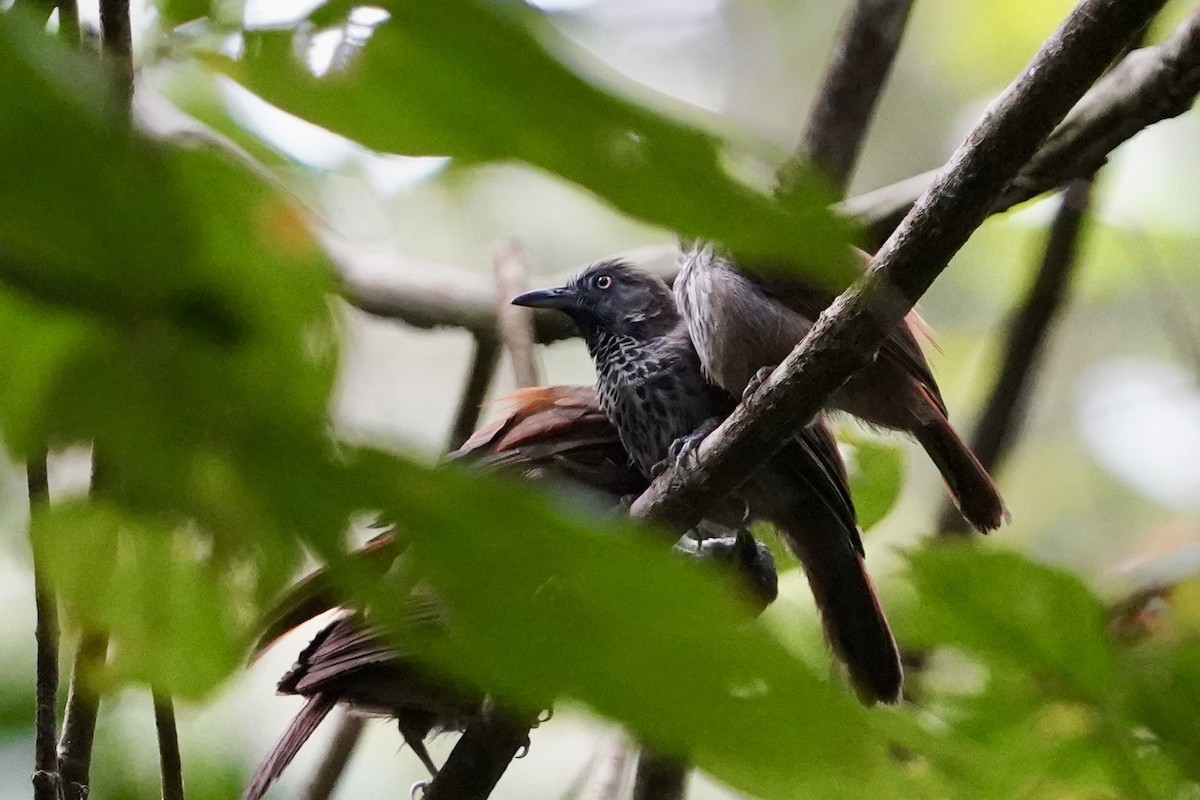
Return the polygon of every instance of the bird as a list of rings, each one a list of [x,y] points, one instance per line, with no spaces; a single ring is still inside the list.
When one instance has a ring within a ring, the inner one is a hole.
[[[738,398],[707,378],[671,291],[661,279],[620,260],[608,260],[587,267],[561,286],[524,293],[511,300],[518,305],[559,310],[572,318],[581,331],[595,367],[598,400],[636,466],[648,480],[673,458],[686,457],[690,444],[736,407]],[[784,447],[744,483],[738,494],[752,517],[771,521],[801,563],[819,609],[828,643],[847,669],[859,697],[868,703],[899,701],[903,677],[897,646],[865,567],[864,552],[844,467],[834,440],[822,418],[789,434]]]
[[[402,737],[433,776],[437,770],[423,742],[432,732],[462,730],[483,709],[484,696],[439,679],[396,647],[396,635],[385,640],[362,610],[344,610],[316,634],[278,684],[278,693],[303,696],[306,702],[252,776],[242,800],[260,800],[331,711],[341,703],[357,713],[395,718]],[[600,502],[617,509],[625,497],[642,493],[649,483],[630,460],[591,386],[555,386],[521,389],[502,399],[508,412],[478,430],[446,460],[483,469],[508,471],[530,481],[548,483],[559,491],[587,491]],[[707,522],[702,540],[685,537],[675,549],[695,561],[714,563],[731,573],[752,614],[760,613],[778,594],[778,577],[772,553],[743,527],[732,530]],[[297,583],[264,616],[252,658],[257,658],[289,632],[311,620],[343,606],[343,597],[328,573],[321,568]],[[405,552],[402,530],[390,529],[373,537],[350,556],[349,569],[362,578],[382,581]],[[401,613],[416,625],[441,626],[443,611],[435,596],[419,590],[404,597]]]
[[[674,287],[675,297],[707,376],[737,398],[747,396],[796,346],[836,295],[799,278],[752,276],[737,267],[710,243],[695,242],[685,251]],[[876,358],[832,395],[828,404],[876,426],[907,432],[918,441],[935,464],[964,518],[976,529],[984,533],[997,528],[1010,516],[990,475],[949,422],[947,409],[918,339],[929,335],[928,328],[915,311],[889,332]]]

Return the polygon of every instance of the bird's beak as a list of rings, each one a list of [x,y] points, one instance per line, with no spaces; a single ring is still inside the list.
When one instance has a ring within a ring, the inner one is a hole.
[[[567,286],[532,291],[521,294],[511,300],[512,304],[526,307],[555,309],[565,311],[576,306],[578,302],[578,297],[575,291]]]

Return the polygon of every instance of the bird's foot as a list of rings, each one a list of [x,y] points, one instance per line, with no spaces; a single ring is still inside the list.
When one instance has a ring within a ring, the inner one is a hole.
[[[694,431],[678,438],[670,445],[666,457],[652,467],[652,477],[656,478],[669,468],[673,468],[681,465],[690,466],[695,463],[700,443],[719,426],[721,419],[713,417],[705,421]]]
[[[427,780],[420,780],[411,785],[409,792],[410,800],[419,800],[425,796],[431,781]]]
[[[761,368],[752,376],[743,391],[741,401],[744,402],[759,390],[773,372],[777,365],[769,365]]]

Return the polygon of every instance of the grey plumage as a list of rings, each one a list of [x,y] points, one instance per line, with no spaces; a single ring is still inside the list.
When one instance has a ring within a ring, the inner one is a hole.
[[[637,466],[647,475],[666,457],[673,442],[692,433],[713,418],[724,418],[737,403],[734,396],[707,380],[669,288],[656,277],[619,262],[602,262],[583,271],[564,287],[528,293],[513,300],[520,304],[557,308],[572,316],[580,327],[596,367],[599,402]],[[783,449],[746,483],[740,493],[754,516],[772,521],[803,565],[819,607],[828,638],[835,651],[847,665],[860,696],[869,701],[895,701],[899,695],[902,676],[897,649],[865,569],[862,545],[840,455],[821,419],[791,435]]]
[[[706,373],[725,390],[740,397],[760,369],[779,364],[809,331],[817,318],[835,296],[800,279],[766,279],[741,272],[709,244],[697,243],[684,256],[673,291]],[[919,441],[940,471],[952,495],[967,520],[981,532],[997,528],[1008,514],[991,477],[950,425],[938,385],[927,364],[918,339],[925,325],[914,312],[889,333],[876,359],[831,396],[829,404],[875,425],[909,432]]]

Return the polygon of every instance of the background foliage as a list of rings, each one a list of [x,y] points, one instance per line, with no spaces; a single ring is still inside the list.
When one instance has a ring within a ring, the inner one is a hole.
[[[794,138],[841,9],[816,3],[581,3],[569,10],[483,2],[392,0],[371,12],[337,1],[304,11],[289,4],[170,2],[137,10],[140,104],[163,96],[234,139],[267,166],[267,175],[207,148],[186,147],[132,130],[91,54],[72,53],[11,10],[0,27],[0,151],[10,165],[0,180],[0,416],[8,455],[17,462],[44,440],[65,449],[52,465],[55,506],[34,518],[33,542],[71,616],[113,630],[114,655],[96,759],[96,799],[156,794],[146,681],[186,698],[182,741],[191,797],[233,797],[292,707],[269,691],[294,646],[245,674],[241,663],[258,615],[310,552],[339,565],[344,531],[366,512],[385,511],[403,524],[413,564],[453,600],[457,635],[449,642],[420,642],[424,656],[459,677],[529,706],[565,694],[567,712],[534,733],[533,751],[500,786],[499,797],[560,797],[592,749],[602,715],[661,745],[686,749],[707,776],[696,796],[740,791],[766,797],[1172,797],[1196,791],[1200,597],[1179,559],[1197,540],[1198,448],[1172,446],[1200,435],[1195,293],[1200,159],[1195,112],[1135,140],[1105,173],[1098,215],[1089,222],[1077,295],[1041,378],[1021,449],[1001,481],[1016,521],[985,543],[922,549],[942,493],[921,455],[852,427],[847,438],[873,563],[905,647],[923,649],[911,708],[866,712],[832,682],[799,572],[785,574],[783,598],[760,623],[746,624],[724,588],[669,556],[659,541],[615,522],[591,519],[500,481],[431,468],[453,408],[469,343],[462,334],[402,331],[335,303],[336,272],[311,229],[314,219],[356,242],[398,254],[483,267],[494,239],[519,236],[535,271],[552,274],[631,245],[667,241],[671,231],[722,239],[747,254],[783,256],[812,271],[854,234],[823,210],[828,195],[815,182],[786,210],[768,198],[765,178]],[[955,3],[921,2],[857,181],[864,189],[938,164],[981,105],[1016,72],[1069,6],[1065,3]],[[994,369],[997,326],[1035,265],[1050,207],[1042,202],[987,223],[927,300],[943,351],[934,363],[957,419],[967,423]],[[5,597],[15,612],[0,654],[1,779],[20,797],[32,759],[32,607],[20,469],[8,468],[3,487]],[[391,730],[381,730],[357,762],[344,796],[393,796],[399,775],[419,776]],[[552,382],[591,381],[577,342],[545,353]],[[96,440],[109,476],[97,498],[82,499],[83,441]],[[338,580],[368,601],[376,591],[339,568]],[[1131,612],[1118,601],[1150,586],[1154,599]]]

